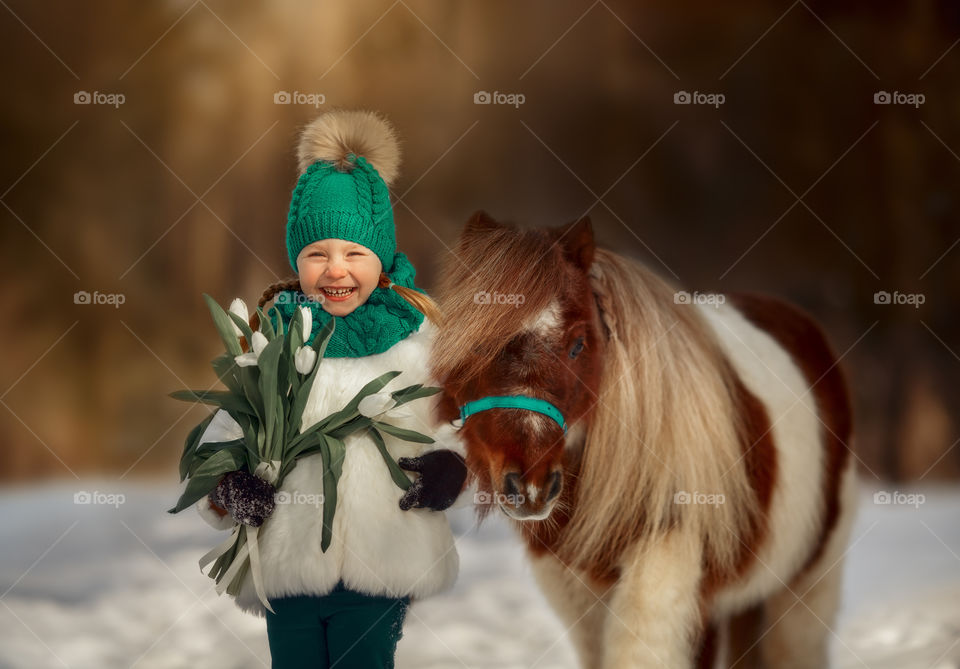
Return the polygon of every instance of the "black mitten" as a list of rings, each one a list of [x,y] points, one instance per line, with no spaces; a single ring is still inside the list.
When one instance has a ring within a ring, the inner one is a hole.
[[[398,459],[398,464],[401,468],[420,474],[399,500],[400,509],[406,510],[413,508],[427,508],[438,511],[446,509],[452,505],[460,493],[467,475],[467,470],[464,459],[454,451],[443,449],[429,452],[419,457]]]
[[[258,528],[272,513],[275,507],[275,487],[266,481],[245,471],[241,470],[228,473],[221,479],[216,488],[209,496],[211,502],[228,511],[237,522]]]

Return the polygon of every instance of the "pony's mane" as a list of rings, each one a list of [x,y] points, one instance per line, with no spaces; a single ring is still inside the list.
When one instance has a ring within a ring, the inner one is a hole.
[[[735,375],[697,307],[673,300],[677,290],[642,265],[603,249],[598,249],[589,275],[610,335],[604,354],[597,409],[586,435],[574,514],[562,536],[558,553],[575,564],[590,565],[622,552],[627,541],[654,542],[667,530],[678,527],[702,537],[705,556],[721,569],[731,569],[741,548],[739,539],[755,521],[756,502],[741,458],[743,430],[734,391]],[[677,492],[723,495],[719,505],[674,503]]]
[[[443,379],[453,375],[461,382],[472,379],[494,360],[512,338],[524,330],[524,326],[539,315],[557,294],[558,284],[570,270],[563,261],[561,249],[549,232],[541,229],[519,230],[511,226],[502,225],[478,235],[466,235],[452,254],[445,258],[437,293],[443,306],[444,327],[440,328],[432,348],[432,366],[436,378]],[[506,296],[508,302],[496,303],[497,296]],[[487,295],[491,303],[478,308]]]

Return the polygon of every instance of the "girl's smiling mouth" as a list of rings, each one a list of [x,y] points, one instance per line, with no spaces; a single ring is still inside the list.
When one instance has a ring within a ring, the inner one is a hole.
[[[343,301],[349,299],[356,291],[358,287],[352,286],[339,287],[329,286],[320,288],[325,298],[334,301]]]

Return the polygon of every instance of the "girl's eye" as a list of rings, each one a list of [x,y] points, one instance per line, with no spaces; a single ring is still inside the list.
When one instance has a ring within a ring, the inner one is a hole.
[[[583,350],[584,346],[584,337],[578,337],[575,342],[569,353],[569,358],[575,358]]]

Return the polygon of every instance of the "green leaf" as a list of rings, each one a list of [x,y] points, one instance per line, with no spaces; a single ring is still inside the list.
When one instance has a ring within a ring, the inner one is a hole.
[[[319,446],[323,467],[323,507],[321,541],[321,549],[324,553],[331,543],[333,518],[336,506],[336,487],[338,482],[334,477],[331,467],[331,457],[329,445],[325,437],[321,437]]]
[[[196,457],[196,446],[215,415],[213,411],[210,415],[193,428],[186,438],[179,465],[180,481],[184,481],[191,466]]]
[[[330,415],[321,422],[325,427],[332,431],[352,420],[358,415],[358,406],[362,399],[368,396],[379,392],[384,386],[401,373],[400,371],[387,372],[366,384],[347,404],[343,409]]]
[[[226,449],[231,449],[236,452],[238,461],[242,457],[242,453],[245,449],[243,437],[237,439],[220,442],[205,442],[199,445],[196,450],[197,454],[205,459],[210,457],[218,451]]]
[[[260,369],[259,387],[263,413],[262,418],[265,431],[265,445],[267,449],[268,460],[273,459],[275,441],[279,441],[277,431],[278,375],[278,363],[284,341],[278,338],[269,342],[260,355],[258,365]]]
[[[259,423],[263,423],[263,417],[261,414],[262,401],[258,381],[260,374],[260,370],[258,366],[239,367],[239,372],[244,394],[247,400],[248,404],[253,410],[253,414],[259,419]]]
[[[403,490],[407,490],[412,484],[406,473],[403,471],[389,453],[382,436],[375,427],[370,427],[369,433],[385,462],[396,485]]]
[[[434,439],[422,433],[411,430],[400,428],[391,424],[380,422],[374,422],[376,428],[391,435],[406,441],[428,444],[434,443]]]
[[[227,314],[230,319],[237,325],[246,339],[248,346],[252,346],[252,338],[253,332],[248,322],[243,318],[232,312],[228,311]]]
[[[284,337],[284,328],[282,316],[278,308],[274,305],[275,306],[271,306],[267,313],[270,314],[272,313],[276,315],[276,328],[275,326],[276,337]]]
[[[303,316],[301,308],[295,309],[285,338],[286,340],[286,350],[292,358],[296,351],[303,343]]]
[[[233,545],[223,554],[217,558],[207,575],[212,578],[217,582],[219,581],[229,568],[232,563],[243,540],[245,532],[238,532],[235,538]]]
[[[182,401],[207,404],[230,410],[246,413],[255,413],[251,407],[251,403],[229,391],[206,390],[202,391],[198,390],[181,390],[170,393],[169,396]]]
[[[435,395],[443,389],[439,387],[424,387],[420,384],[407,387],[390,394],[398,403],[394,406],[399,406],[414,400]]]
[[[292,441],[300,431],[303,412],[311,390],[323,359],[327,344],[334,331],[334,319],[331,318],[317,334],[312,345],[317,354],[317,360],[311,372],[300,385],[294,395],[295,398],[289,413],[287,427],[288,427],[287,440]]]
[[[321,328],[314,337],[312,345],[317,354],[318,361],[324,357],[325,351],[335,329],[335,318],[330,318]],[[313,328],[317,327],[315,322]]]
[[[242,395],[242,385],[239,380],[238,367],[234,358],[227,353],[225,353],[212,360],[211,364],[220,381],[234,394]]]
[[[168,512],[176,513],[193,504],[214,490],[221,476],[228,472],[237,470],[241,464],[232,450],[221,450],[212,455],[197,469],[189,480],[185,490],[175,507]]]
[[[276,336],[274,328],[272,324],[264,314],[261,308],[257,306],[257,311],[260,321],[260,331],[270,340],[274,339]]]
[[[204,293],[203,297],[206,302],[214,321],[215,326],[223,342],[228,353],[234,356],[242,354],[242,351],[238,339],[233,329],[232,322],[220,305],[211,297]]]

